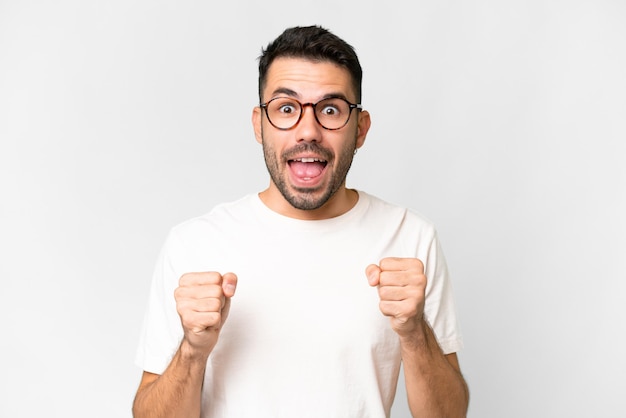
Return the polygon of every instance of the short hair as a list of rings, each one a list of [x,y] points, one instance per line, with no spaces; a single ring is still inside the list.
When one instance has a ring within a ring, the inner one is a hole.
[[[281,57],[306,59],[315,62],[331,62],[347,69],[351,76],[354,90],[356,94],[357,104],[361,101],[362,69],[354,48],[343,40],[326,29],[319,26],[309,26],[307,27],[296,27],[288,28],[264,49],[259,59],[259,77],[258,81],[259,93],[259,101],[263,100],[262,94],[265,87],[268,69],[274,60]]]

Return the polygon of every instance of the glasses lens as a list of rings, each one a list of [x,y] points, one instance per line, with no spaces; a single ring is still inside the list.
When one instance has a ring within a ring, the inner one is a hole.
[[[328,129],[338,129],[344,126],[347,122],[350,116],[350,106],[346,101],[340,98],[330,98],[320,101],[316,106],[316,115],[319,122],[322,126]]]
[[[299,120],[301,112],[301,106],[299,102],[293,99],[284,97],[279,97],[270,101],[267,106],[267,111],[268,117],[271,123],[278,128],[283,129],[288,129],[295,125]]]
[[[341,98],[328,98],[321,101],[314,105],[309,103],[303,106],[313,106],[315,110],[315,116],[319,124],[325,128],[331,130],[339,129],[346,125],[350,117],[351,111],[351,105],[345,100]],[[287,130],[295,126],[301,118],[303,105],[295,99],[287,97],[278,97],[269,101],[265,107],[269,121],[274,126],[279,129]]]

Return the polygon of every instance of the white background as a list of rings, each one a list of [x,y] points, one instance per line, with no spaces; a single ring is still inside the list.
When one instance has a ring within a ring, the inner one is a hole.
[[[169,228],[220,203],[266,187],[268,181],[259,144],[255,143],[249,117],[257,99],[257,58],[262,47],[288,26],[322,24],[356,47],[365,70],[363,104],[372,113],[373,127],[348,179],[350,185],[417,209],[437,224],[453,277],[466,346],[459,356],[472,393],[469,417],[626,417],[625,304],[626,278],[626,3],[620,0],[383,2],[379,1],[256,2],[162,1],[0,1],[0,417],[128,417],[140,373],[133,362],[154,261]],[[401,394],[392,416],[409,416]]]

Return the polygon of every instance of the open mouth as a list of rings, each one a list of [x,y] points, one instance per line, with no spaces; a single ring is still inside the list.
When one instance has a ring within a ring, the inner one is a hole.
[[[299,179],[305,181],[311,180],[321,175],[327,165],[327,161],[321,158],[308,157],[304,158],[298,158],[287,161],[294,175]]]

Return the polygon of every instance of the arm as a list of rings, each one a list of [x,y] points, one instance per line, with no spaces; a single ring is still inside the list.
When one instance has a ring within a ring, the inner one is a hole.
[[[462,375],[456,354],[444,355],[438,345],[431,328],[422,320],[423,331],[417,332],[415,340],[410,342],[401,342],[401,348],[407,395],[410,409],[414,417],[466,417],[469,398],[468,388]]]
[[[425,298],[426,280],[422,263],[417,259],[385,258],[377,265],[368,265],[366,272],[370,286],[378,286],[381,312],[390,318],[392,328],[399,335],[409,406],[413,416],[417,418],[424,417],[432,418],[441,417],[466,417],[469,396],[466,384],[461,374],[456,354],[445,356],[441,350],[430,327],[426,322],[423,315]]]
[[[188,344],[183,340],[180,347],[165,372],[161,375],[144,372],[135,399],[133,407],[133,416],[137,418],[148,417],[162,418],[169,417],[200,417],[201,390],[206,362],[202,357],[194,358],[192,351],[183,347]]]
[[[182,276],[178,287],[175,292],[176,305],[183,327],[184,335],[178,350],[163,375],[144,372],[133,405],[133,417],[167,418],[182,417],[187,418],[200,417],[201,403],[201,392],[207,359],[217,342],[220,331],[227,317],[230,304],[230,298],[234,295],[237,279],[233,273],[227,273],[222,277],[219,273],[209,272],[205,273],[190,273]]]

